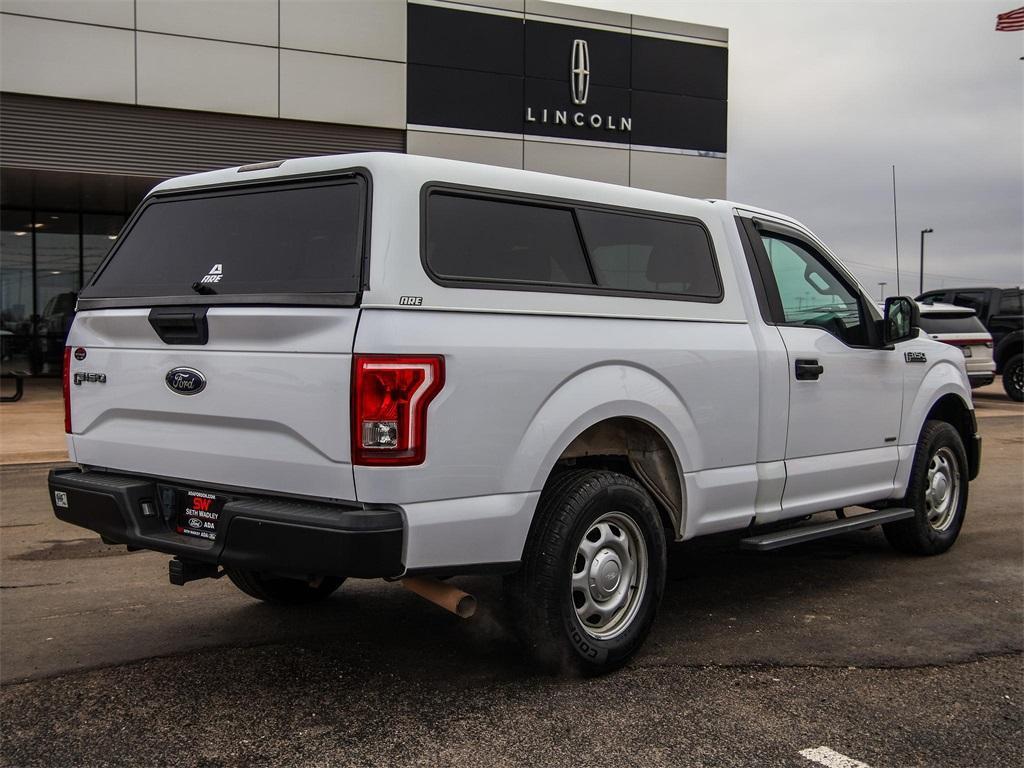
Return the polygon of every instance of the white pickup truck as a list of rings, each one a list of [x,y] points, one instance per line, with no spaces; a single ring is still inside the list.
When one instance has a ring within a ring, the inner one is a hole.
[[[517,170],[405,155],[357,154],[245,166],[166,181],[146,198],[81,296],[65,354],[66,432],[73,468],[52,471],[48,487],[56,516],[115,542],[169,554],[172,583],[226,574],[253,597],[279,602],[314,601],[328,596],[346,577],[408,579],[440,601],[452,587],[444,577],[475,572],[502,573],[519,628],[539,659],[595,672],[619,666],[638,649],[649,630],[665,585],[666,543],[730,530],[744,547],[762,550],[877,524],[900,552],[937,555],[952,546],[964,521],[969,481],[979,472],[980,444],[962,353],[918,334],[916,304],[903,297],[890,299],[881,314],[855,279],[809,230],[786,216],[726,201],[701,200]]]

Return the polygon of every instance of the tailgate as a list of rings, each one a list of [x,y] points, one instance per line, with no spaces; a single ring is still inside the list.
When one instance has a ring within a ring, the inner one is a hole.
[[[349,396],[351,352],[358,313],[357,308],[264,306],[256,307],[212,307],[207,310],[208,340],[205,345],[167,345],[150,325],[148,308],[85,311],[78,314],[67,344],[86,351],[70,357],[73,444],[76,460],[82,464],[192,481],[345,500],[355,500],[349,436]],[[196,370],[206,382],[197,394],[185,395],[173,391],[166,381],[169,371],[182,367]],[[102,374],[106,381],[81,374]]]

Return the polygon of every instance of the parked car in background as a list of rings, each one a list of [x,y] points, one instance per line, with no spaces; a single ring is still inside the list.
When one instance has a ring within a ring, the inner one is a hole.
[[[994,381],[996,367],[993,357],[993,339],[972,309],[954,305],[937,303],[921,305],[920,329],[931,338],[957,347],[962,351],[971,387],[976,388],[990,384]]]
[[[973,309],[982,323],[993,339],[993,356],[996,366],[996,373],[1002,375],[1004,388],[1008,396],[1019,402],[1024,400],[1024,315],[1022,290],[1020,286],[1013,288],[949,288],[925,292],[916,298],[920,304],[946,303]]]

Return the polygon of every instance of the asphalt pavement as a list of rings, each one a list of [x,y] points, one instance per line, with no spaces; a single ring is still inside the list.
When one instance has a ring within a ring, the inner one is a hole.
[[[1024,407],[985,392],[976,399],[984,446],[983,475],[972,485],[967,520],[956,548],[939,558],[898,556],[876,528],[761,555],[737,550],[734,536],[672,546],[670,580],[654,631],[643,651],[628,668],[596,680],[541,675],[530,665],[506,625],[496,578],[456,579],[482,602],[478,616],[463,622],[391,583],[350,581],[325,605],[288,609],[263,605],[242,595],[226,579],[169,586],[165,556],[104,546],[96,537],[52,518],[45,491],[45,466],[0,469],[0,765],[269,766],[416,765],[814,766],[802,751],[826,763],[834,753],[869,766],[1020,766],[1024,682]]]

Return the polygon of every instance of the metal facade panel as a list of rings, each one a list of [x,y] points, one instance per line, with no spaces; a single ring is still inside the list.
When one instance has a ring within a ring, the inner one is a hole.
[[[377,150],[404,152],[405,132],[399,130],[144,107],[3,93],[0,97],[0,151],[4,166],[46,170],[163,177],[276,159]]]

